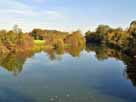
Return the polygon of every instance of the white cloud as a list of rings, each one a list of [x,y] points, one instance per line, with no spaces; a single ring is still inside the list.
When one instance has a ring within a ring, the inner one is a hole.
[[[0,3],[0,28],[11,28],[11,26],[15,25],[13,24],[18,24],[24,27],[24,29],[33,29],[29,27],[35,27],[40,26],[44,27],[51,26],[53,22],[58,22],[58,20],[63,20],[61,19],[65,16],[63,15],[57,11],[49,10],[40,10],[40,11],[35,8],[36,7],[26,5],[26,4],[19,2],[16,0],[6,0]],[[34,1],[41,2],[46,0],[32,0]]]
[[[29,16],[38,16],[42,15],[45,16],[43,15],[48,16],[53,16],[57,17],[55,16],[59,17],[63,15],[60,15],[60,13],[56,11],[50,10],[39,10],[41,11],[36,10],[33,6],[29,6],[15,0],[5,0],[4,2],[0,3],[0,13],[4,13],[7,14],[5,13],[9,14],[7,13],[14,14],[22,15]],[[43,1],[45,0],[43,0],[32,0],[35,1],[40,1],[38,2]]]

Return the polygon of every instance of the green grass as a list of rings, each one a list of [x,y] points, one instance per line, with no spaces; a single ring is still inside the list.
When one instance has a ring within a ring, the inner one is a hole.
[[[43,51],[49,49],[51,49],[53,47],[49,45],[44,44],[47,42],[44,40],[34,40],[35,46],[33,48],[34,51]]]
[[[37,45],[44,45],[45,44],[45,40],[34,40],[34,43]]]
[[[34,48],[37,49],[42,49],[53,48],[53,46],[49,45],[47,45],[45,40],[34,40],[35,46]],[[71,44],[66,44],[65,43],[64,48],[71,48]]]

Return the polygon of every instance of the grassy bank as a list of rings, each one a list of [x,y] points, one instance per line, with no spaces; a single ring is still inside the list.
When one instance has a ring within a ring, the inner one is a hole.
[[[37,45],[45,45],[45,40],[34,40],[34,43]]]

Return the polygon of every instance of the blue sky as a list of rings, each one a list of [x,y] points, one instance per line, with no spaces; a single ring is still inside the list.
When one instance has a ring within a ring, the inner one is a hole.
[[[93,30],[100,24],[107,24],[113,27],[120,27],[120,26],[125,28],[129,26],[130,22],[136,19],[136,8],[135,3],[136,5],[136,0],[1,0],[0,7],[0,28],[11,29],[13,25],[18,24],[23,30],[28,31],[29,31],[34,28],[53,29],[65,31],[72,31],[80,29],[82,31],[91,30],[89,29]]]

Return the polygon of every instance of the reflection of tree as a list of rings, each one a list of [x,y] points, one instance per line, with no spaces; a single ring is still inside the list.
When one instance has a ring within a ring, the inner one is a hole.
[[[33,51],[29,51],[31,50],[27,51],[29,50],[21,52],[13,53],[9,53],[1,55],[0,56],[0,66],[1,66],[10,72],[11,72],[16,75],[22,71],[23,67],[24,64],[27,58],[33,56],[35,52]]]
[[[80,55],[81,50],[82,52],[82,48],[78,47],[71,47],[64,50],[74,57],[79,57]]]
[[[9,71],[14,73],[15,74],[19,73],[20,72],[21,72],[23,64],[24,64],[24,60],[20,60],[19,58],[16,58],[18,57],[14,54],[11,53],[9,54],[3,59],[1,59],[2,61],[0,64],[2,67]]]
[[[136,59],[132,59],[130,58],[124,62],[128,63],[127,64],[127,68],[126,70],[127,76],[127,78],[130,79],[134,86],[136,86]]]
[[[87,52],[94,51],[96,54],[97,59],[102,60],[109,58],[108,57],[106,47],[95,44],[87,44],[86,50]]]
[[[61,53],[57,53],[57,50],[53,49],[48,49],[50,50],[45,51],[48,55],[50,60],[53,60],[51,61],[55,60],[59,60],[62,54]]]
[[[126,70],[127,78],[131,80],[134,86],[136,86],[136,59],[135,59],[130,56],[128,56],[117,49],[110,48],[104,45],[89,44],[87,44],[86,50],[87,52],[92,51],[96,52],[96,57],[100,60],[104,60],[112,57],[120,60],[124,62],[127,66],[126,65]]]
[[[78,47],[71,47],[63,49],[62,48],[50,49],[46,51],[45,51],[48,55],[50,60],[58,60],[59,59],[60,61],[60,57],[63,55],[65,54],[63,53],[67,53],[74,57],[79,57],[81,52],[81,50],[82,52],[84,48],[81,48],[80,46]]]

